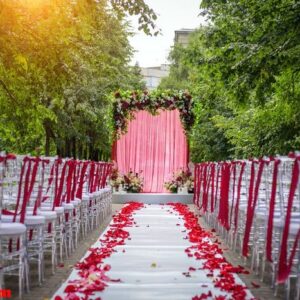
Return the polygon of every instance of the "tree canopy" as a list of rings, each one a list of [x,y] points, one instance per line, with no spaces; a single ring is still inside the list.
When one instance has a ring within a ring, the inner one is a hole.
[[[284,0],[270,0],[262,1],[248,0],[218,1],[203,0],[201,4],[202,14],[207,20],[207,25],[201,27],[191,36],[189,44],[186,48],[175,46],[170,55],[172,63],[170,76],[162,82],[162,87],[167,88],[177,84],[189,89],[193,95],[195,107],[196,122],[190,137],[193,161],[229,159],[228,158],[283,154],[300,148],[300,1]]]
[[[141,0],[133,2],[112,0],[113,1],[65,0],[60,1],[46,0],[0,0],[0,149],[18,153],[37,152],[67,156],[98,159],[108,157],[110,152],[108,119],[108,112],[110,104],[108,95],[119,88],[144,88],[138,66],[130,67],[129,63],[133,50],[129,44],[130,28],[124,17],[126,13],[139,15],[139,22],[142,30],[149,34],[155,34],[155,27],[153,21],[156,17],[155,13]]]

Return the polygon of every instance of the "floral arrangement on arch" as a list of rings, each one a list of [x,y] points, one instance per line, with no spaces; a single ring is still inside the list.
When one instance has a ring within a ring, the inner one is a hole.
[[[194,188],[194,179],[191,172],[189,170],[185,170],[181,169],[180,170],[173,174],[172,178],[168,181],[164,183],[164,187],[169,191],[172,193],[177,193],[178,189],[184,187],[186,187],[189,192],[192,192]]]
[[[173,110],[178,109],[180,116],[181,122],[185,131],[188,132],[191,128],[194,122],[194,115],[192,110],[193,106],[193,101],[191,95],[186,91],[179,91],[175,92],[167,91],[155,91],[150,92],[146,91],[119,91],[114,94],[114,100],[112,110],[112,124],[114,135],[114,139],[118,139],[123,134],[127,132],[128,122],[134,118],[134,113],[140,110],[144,110],[147,111],[153,115],[159,114],[159,110]]]

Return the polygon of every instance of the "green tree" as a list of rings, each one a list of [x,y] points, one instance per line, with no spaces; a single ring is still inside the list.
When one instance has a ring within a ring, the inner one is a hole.
[[[162,78],[161,83],[160,81],[159,89],[163,90],[170,89],[178,90],[179,89],[183,90],[188,88],[189,86],[188,75],[188,68],[183,62],[185,52],[184,51],[184,47],[181,45],[176,43],[171,50],[168,58],[171,64],[170,67],[170,71],[169,76]]]
[[[130,28],[123,16],[127,13],[140,15],[140,23],[143,30],[150,34],[154,32],[155,13],[142,1],[138,1],[140,6],[130,2],[125,5],[122,1],[89,1],[85,0],[73,1],[38,1],[0,0],[0,149],[21,153],[33,152],[37,148],[43,147],[46,155],[57,153],[62,156],[70,156],[95,159],[108,158],[110,154],[109,137],[110,133],[107,120],[110,103],[108,95],[118,88],[132,88],[141,87],[141,78],[137,72],[137,68],[130,67],[129,62],[133,52],[129,43]]]
[[[300,148],[300,79],[299,74],[300,58],[300,2],[288,0],[244,1],[246,0],[220,1],[203,0],[201,4],[203,11],[202,15],[206,17],[208,21],[207,25],[198,29],[191,39],[187,48],[181,50],[179,65],[172,64],[176,71],[170,74],[170,79],[181,68],[187,68],[189,87],[194,97],[196,103],[195,108],[196,122],[191,135],[192,156],[195,161],[204,160],[217,160],[230,158],[269,155],[280,153],[284,154]]]

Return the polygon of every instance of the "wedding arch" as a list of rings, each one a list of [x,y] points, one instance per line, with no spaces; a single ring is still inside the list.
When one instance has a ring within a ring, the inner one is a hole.
[[[193,100],[190,94],[185,91],[159,91],[155,90],[150,92],[146,91],[119,91],[114,94],[114,98],[111,115],[111,124],[113,131],[113,140],[112,158],[117,164],[120,172],[125,173],[131,170],[135,172],[143,171],[144,183],[144,192],[149,192],[153,193],[164,192],[164,183],[173,172],[186,168],[189,160],[189,152],[187,139],[187,135],[191,128],[194,122],[193,105]]]

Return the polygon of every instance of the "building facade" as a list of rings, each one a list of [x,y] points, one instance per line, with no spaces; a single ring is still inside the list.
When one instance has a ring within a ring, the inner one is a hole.
[[[184,47],[186,47],[188,44],[190,36],[191,33],[195,31],[195,29],[180,29],[175,31],[175,36],[174,40],[175,44],[179,44],[183,46]]]
[[[169,73],[169,66],[165,64],[163,64],[163,65],[155,67],[153,67],[141,68],[141,73],[143,76],[146,83],[146,86],[148,90],[152,90],[157,88],[159,86],[160,82],[163,77],[167,77]]]
[[[152,90],[157,88],[159,86],[161,79],[168,76],[169,74],[169,65],[165,64],[164,64],[160,66],[141,68],[141,73],[143,76],[146,83],[146,86],[148,90]],[[174,42],[175,44],[179,44],[185,47],[188,45],[190,34],[195,30],[193,29],[181,29],[175,31],[175,35]]]

